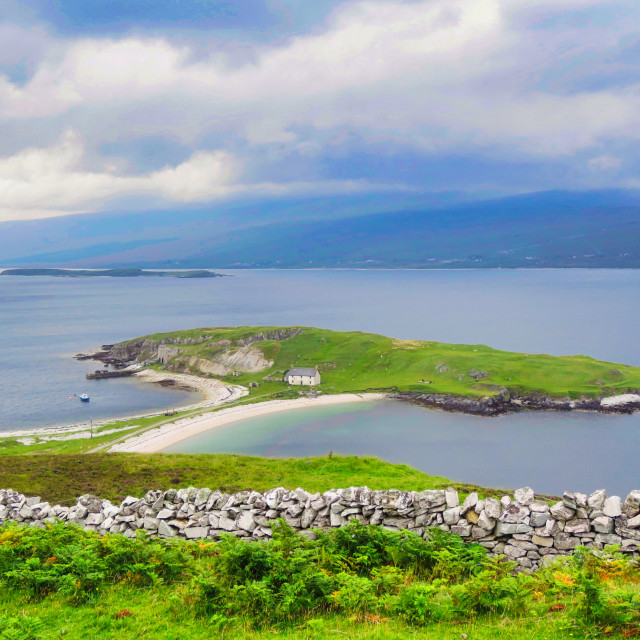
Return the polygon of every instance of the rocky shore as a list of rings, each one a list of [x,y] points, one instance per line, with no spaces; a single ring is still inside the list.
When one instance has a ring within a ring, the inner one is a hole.
[[[456,396],[449,394],[432,393],[400,392],[389,394],[389,398],[421,405],[442,410],[489,417],[525,410],[570,411],[589,411],[614,414],[629,414],[640,410],[640,394],[628,394],[598,398],[558,398],[542,395],[513,396],[506,388],[496,394],[479,397]]]
[[[217,539],[225,533],[253,541],[272,537],[272,523],[281,517],[294,529],[311,538],[316,536],[314,529],[341,527],[353,520],[394,530],[407,530],[424,537],[429,536],[429,528],[437,527],[461,536],[466,542],[475,542],[486,548],[490,555],[502,555],[516,562],[519,570],[534,570],[550,559],[569,554],[578,546],[600,549],[616,543],[624,553],[637,554],[640,547],[640,491],[631,491],[624,501],[618,496],[608,496],[604,489],[589,494],[565,492],[562,499],[551,505],[535,496],[533,490],[527,487],[500,498],[479,499],[477,492],[470,494],[462,503],[455,489],[414,492],[394,490],[371,490],[366,487],[353,487],[312,494],[300,488],[290,491],[280,487],[263,493],[247,490],[232,494],[192,487],[149,491],[143,498],[127,496],[119,505],[89,494],[79,497],[74,507],[51,505],[37,497],[28,497],[11,490],[0,490],[0,523],[15,521],[42,527],[51,522],[60,521],[72,523],[97,532],[108,532],[133,538],[139,530],[160,538]]]

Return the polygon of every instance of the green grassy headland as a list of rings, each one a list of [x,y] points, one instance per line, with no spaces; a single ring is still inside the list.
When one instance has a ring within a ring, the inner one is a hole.
[[[226,383],[247,385],[252,382],[260,383],[263,390],[254,390],[254,395],[287,390],[285,383],[263,382],[262,378],[295,366],[308,367],[317,365],[323,378],[320,388],[324,393],[361,392],[376,390],[451,394],[475,397],[494,394],[498,386],[518,395],[535,393],[558,397],[594,397],[604,394],[617,394],[640,388],[640,368],[600,361],[584,355],[562,356],[517,353],[497,350],[484,345],[469,345],[411,340],[399,340],[379,335],[359,332],[344,332],[302,327],[301,334],[282,340],[260,340],[251,344],[273,365],[253,374],[237,367],[236,375],[220,376]],[[169,361],[171,366],[203,376],[203,366],[226,359],[243,348],[235,343],[261,333],[265,334],[287,328],[277,327],[236,327],[228,328],[197,329],[145,336],[151,340],[168,342],[180,352]],[[181,345],[175,342],[185,338],[207,339],[199,344]],[[486,374],[482,377],[470,375],[475,372]]]

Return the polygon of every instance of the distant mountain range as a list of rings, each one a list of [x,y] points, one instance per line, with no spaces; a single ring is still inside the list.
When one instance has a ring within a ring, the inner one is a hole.
[[[546,192],[468,203],[459,193],[435,196],[402,196],[392,195],[286,200],[221,207],[211,210],[170,211],[122,214],[96,214],[0,225],[0,264],[32,266],[200,268],[406,268],[561,267],[640,267],[640,190],[611,190],[586,192]],[[443,198],[447,206],[437,205]]]

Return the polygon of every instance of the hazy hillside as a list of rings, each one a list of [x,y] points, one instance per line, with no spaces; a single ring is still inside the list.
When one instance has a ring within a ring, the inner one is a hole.
[[[548,192],[470,203],[460,203],[461,197],[452,193],[443,198],[450,206],[435,205],[433,197],[361,196],[253,203],[206,211],[200,210],[80,216],[29,223],[6,223],[1,226],[0,254],[4,265],[113,267],[122,266],[177,266],[186,268],[307,267],[465,267],[640,267],[640,191]]]

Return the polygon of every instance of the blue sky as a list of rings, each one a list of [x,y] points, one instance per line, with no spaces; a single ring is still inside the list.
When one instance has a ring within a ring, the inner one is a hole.
[[[550,189],[640,188],[638,141],[640,134],[640,9],[630,0],[289,0],[4,0],[0,9],[0,220],[23,220],[128,207],[205,206],[248,198],[314,197],[334,194],[463,192],[479,198]]]

